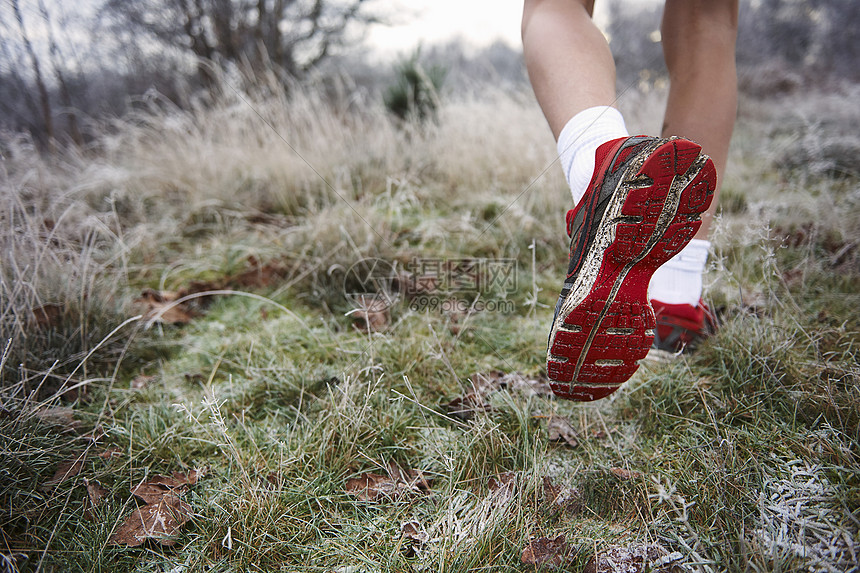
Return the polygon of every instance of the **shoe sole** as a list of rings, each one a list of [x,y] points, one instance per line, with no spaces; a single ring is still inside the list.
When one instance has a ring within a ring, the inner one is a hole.
[[[716,174],[713,163],[695,142],[679,138],[659,139],[633,157],[625,158],[625,169],[599,222],[595,237],[578,271],[574,284],[560,306],[550,333],[547,354],[547,370],[553,392],[560,397],[580,401],[592,401],[609,395],[630,378],[650,349],[654,337],[655,317],[647,298],[647,289],[654,271],[680,251],[693,237],[701,224],[701,215],[710,205],[716,185]]]

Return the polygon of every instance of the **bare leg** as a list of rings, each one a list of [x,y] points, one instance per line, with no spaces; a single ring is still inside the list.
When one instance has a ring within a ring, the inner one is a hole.
[[[525,0],[522,24],[522,33],[525,62],[536,97],[556,139],[569,119],[581,111],[596,106],[610,106],[615,100],[615,67],[613,58],[605,38],[592,21],[593,0]]]
[[[737,83],[735,63],[735,45],[738,21],[738,0],[666,0],[662,25],[662,38],[664,54],[670,77],[670,88],[662,136],[678,135],[697,141],[714,162],[718,177],[718,191],[725,169],[737,108]],[[716,196],[707,213],[702,214],[703,222],[695,238],[706,239],[717,204]]]

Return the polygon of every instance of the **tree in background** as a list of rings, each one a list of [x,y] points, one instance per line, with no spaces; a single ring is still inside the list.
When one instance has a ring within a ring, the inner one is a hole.
[[[120,26],[127,26],[168,47],[179,49],[197,59],[199,76],[209,85],[215,80],[210,65],[233,64],[246,73],[274,71],[282,81],[298,78],[329,55],[336,48],[352,40],[350,32],[379,19],[366,9],[371,0],[139,0],[132,2],[124,0],[106,0],[104,8],[116,18]]]
[[[30,38],[18,0],[11,0],[10,5],[12,9],[20,36],[20,40],[27,55],[33,74],[33,80],[38,93],[45,136],[50,150],[54,144],[54,135],[53,118],[50,99],[44,78],[41,69],[40,59],[36,53]]]

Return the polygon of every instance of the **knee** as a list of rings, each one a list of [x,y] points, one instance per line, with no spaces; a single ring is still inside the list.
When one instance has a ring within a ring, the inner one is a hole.
[[[661,29],[664,45],[679,44],[681,49],[694,43],[704,43],[714,48],[734,48],[738,26],[738,0],[666,0]]]
[[[566,14],[568,14],[571,8],[577,9],[581,8],[590,16],[593,14],[594,0],[524,0],[523,7],[523,15],[521,23],[521,33],[524,35],[534,16],[539,15],[545,16],[550,19],[558,20]]]

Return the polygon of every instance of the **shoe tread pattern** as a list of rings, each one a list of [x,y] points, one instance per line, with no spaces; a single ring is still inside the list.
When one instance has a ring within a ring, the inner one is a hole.
[[[701,215],[710,205],[716,185],[716,175],[712,161],[701,153],[701,147],[689,140],[672,138],[660,145],[644,159],[641,168],[622,182],[618,192],[627,192],[618,218],[613,218],[608,212],[598,224],[597,233],[614,233],[614,239],[603,255],[598,275],[586,297],[564,316],[558,316],[549,343],[547,368],[553,391],[561,397],[581,401],[595,400],[611,394],[637,370],[639,361],[647,355],[654,337],[655,317],[647,298],[647,286],[654,271],[678,252],[692,239],[701,224]],[[622,161],[615,157],[614,168]]]

